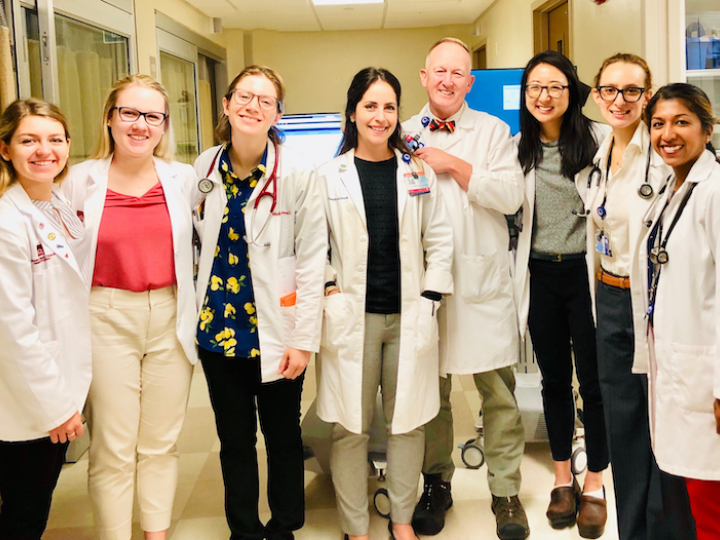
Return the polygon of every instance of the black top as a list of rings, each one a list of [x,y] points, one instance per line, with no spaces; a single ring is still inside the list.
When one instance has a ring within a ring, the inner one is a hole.
[[[390,314],[400,313],[400,290],[401,284],[400,267],[398,209],[396,184],[397,162],[395,156],[387,160],[378,162],[368,161],[355,157],[354,160],[358,173],[362,190],[369,239],[366,296],[366,313]]]

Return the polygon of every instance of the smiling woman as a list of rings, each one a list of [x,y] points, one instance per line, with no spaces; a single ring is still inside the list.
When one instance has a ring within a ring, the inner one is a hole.
[[[81,415],[90,383],[90,326],[87,308],[86,262],[88,257],[89,237],[57,187],[66,174],[70,141],[65,118],[54,105],[33,99],[10,103],[0,119],[0,271],[0,304],[3,308],[0,314],[0,492],[3,502],[0,512],[0,538],[40,539],[46,526],[53,492],[63,463],[68,442],[83,435]]]
[[[196,315],[193,294],[191,195],[197,181],[192,167],[172,161],[167,92],[156,80],[144,75],[132,75],[116,81],[109,93],[102,117],[100,145],[93,159],[72,168],[64,188],[77,214],[83,216],[93,238],[91,266],[92,284],[90,304],[93,339],[93,381],[90,391],[88,421],[91,433],[89,487],[100,537],[104,540],[127,540],[131,535],[135,480],[136,476],[142,528],[147,539],[163,540],[170,525],[179,462],[175,447],[185,415],[193,364],[197,361],[192,331]]]

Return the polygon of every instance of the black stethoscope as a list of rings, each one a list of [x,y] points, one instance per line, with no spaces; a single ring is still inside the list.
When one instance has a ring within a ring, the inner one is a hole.
[[[274,163],[271,175],[265,183],[255,200],[253,214],[250,220],[250,226],[248,230],[248,235],[243,236],[246,242],[263,247],[269,246],[270,242],[262,243],[258,243],[257,240],[262,234],[266,227],[268,220],[265,221],[259,233],[254,238],[250,230],[254,228],[255,218],[259,204],[263,197],[269,196],[272,200],[269,215],[273,215],[277,202],[277,173],[279,162],[279,153],[277,143],[272,140],[274,152]],[[214,184],[209,177],[213,172],[218,159],[226,147],[222,146],[215,155],[212,161],[205,178],[201,179],[198,183],[198,188],[202,193],[207,194],[213,190]]]
[[[654,189],[649,181],[649,174],[651,162],[652,150],[652,146],[648,146],[646,165],[643,184],[638,189],[638,194],[641,198],[647,200],[654,196]],[[607,201],[608,189],[608,184],[607,180],[610,175],[610,170],[614,145],[614,140],[613,138],[610,148],[607,159],[605,175],[606,181],[602,204],[596,210],[600,218],[604,220],[607,214],[605,206]],[[587,188],[589,193],[594,180],[597,188],[599,188],[603,175],[599,165],[600,161],[599,158],[593,165],[593,167],[588,177]],[[577,214],[580,217],[588,217],[591,212],[586,206],[582,212]],[[661,191],[665,190],[665,185]]]
[[[663,217],[670,204],[670,198],[667,199],[658,219],[656,227],[657,232],[653,246],[648,253],[648,257],[653,266],[653,273],[649,290],[649,304],[646,316],[651,317],[651,323],[656,299],[658,285],[662,267],[669,262],[669,255],[666,248],[669,239],[673,230],[684,210],[697,183],[692,183],[681,202],[664,238],[662,225]]]

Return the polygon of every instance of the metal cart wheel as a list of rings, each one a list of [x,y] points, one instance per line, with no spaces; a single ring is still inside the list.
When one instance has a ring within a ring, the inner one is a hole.
[[[479,469],[485,462],[484,451],[476,439],[471,439],[461,446],[461,459],[468,469]]]
[[[380,488],[375,492],[373,500],[374,506],[379,515],[384,518],[389,519],[390,515],[390,505],[388,491],[384,488]]]
[[[573,452],[571,458],[571,466],[572,472],[576,475],[578,475],[585,471],[587,467],[587,454],[586,450],[584,446],[578,446]]]

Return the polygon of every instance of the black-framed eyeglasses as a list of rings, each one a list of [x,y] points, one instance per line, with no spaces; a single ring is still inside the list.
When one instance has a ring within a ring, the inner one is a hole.
[[[560,98],[563,94],[568,85],[552,85],[548,86],[533,84],[529,85],[526,85],[525,90],[527,96],[533,99],[538,98],[541,94],[544,89],[550,98]]]
[[[639,101],[643,95],[646,89],[641,87],[636,87],[632,86],[621,89],[613,86],[598,86],[597,89],[600,96],[603,101],[614,102],[618,95],[618,94],[622,94],[624,102],[634,103]]]
[[[136,122],[141,116],[145,118],[145,120],[148,125],[159,126],[163,124],[168,117],[168,115],[160,112],[141,112],[135,109],[128,107],[113,107],[113,110],[117,110],[120,119],[125,122]]]
[[[248,105],[256,96],[258,99],[259,106],[266,111],[276,110],[281,110],[278,99],[269,95],[258,95],[246,90],[236,88],[231,91],[233,99],[238,105],[243,106]]]

